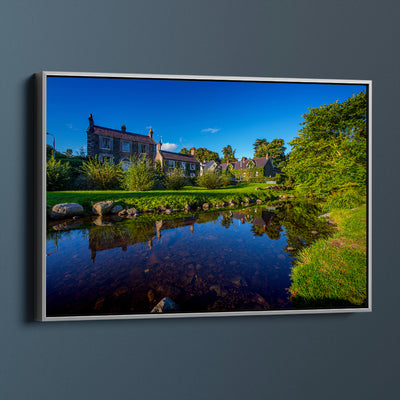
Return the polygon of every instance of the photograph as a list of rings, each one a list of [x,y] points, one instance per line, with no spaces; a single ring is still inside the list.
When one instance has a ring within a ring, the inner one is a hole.
[[[226,316],[371,311],[370,200],[371,81],[306,79],[41,72],[37,77],[38,87],[39,193],[42,220],[39,224],[39,248],[37,320]]]

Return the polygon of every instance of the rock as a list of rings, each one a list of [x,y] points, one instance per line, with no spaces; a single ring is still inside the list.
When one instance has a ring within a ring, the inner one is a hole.
[[[171,299],[167,297],[164,297],[164,298],[160,300],[158,304],[151,310],[151,313],[163,313],[176,312],[180,311],[180,309],[178,305]]]
[[[295,249],[296,248],[290,247],[285,248],[289,251],[294,251]]]
[[[120,205],[115,205],[111,210],[111,214],[117,214],[123,210],[123,207]]]
[[[96,203],[92,206],[92,210],[94,214],[99,215],[105,215],[110,213],[114,206],[115,202],[113,201],[104,201]]]
[[[256,204],[260,205],[261,203],[262,205],[262,200],[261,199],[257,199],[256,202]]]
[[[167,209],[167,207],[163,206],[159,206],[158,210],[161,212],[168,210]]]
[[[145,213],[154,213],[154,210],[152,209],[147,209],[146,208]]]
[[[126,211],[126,215],[131,216],[139,214],[138,210],[134,208],[130,208],[125,210]]]
[[[71,218],[75,216],[78,216],[83,215],[84,210],[83,209],[83,208],[80,204],[76,203],[61,203],[63,204],[58,204],[53,206],[50,212],[50,218],[55,219]]]
[[[127,215],[127,211],[125,210],[123,210],[119,212],[118,215],[119,216],[123,217]]]
[[[173,211],[170,209],[166,209],[164,212],[164,214],[168,215],[172,213]]]
[[[330,216],[330,212],[327,213],[319,216],[319,218],[329,218]]]
[[[312,229],[311,234],[315,235],[318,234],[318,231],[314,230],[313,231]]]
[[[238,205],[236,204],[238,203],[233,200],[232,199],[229,203],[229,206],[234,207],[232,206]]]
[[[184,209],[186,211],[190,211],[191,210],[191,206],[189,204],[185,204]]]
[[[208,204],[210,203],[204,203],[202,206],[203,210],[209,210],[210,205]]]
[[[76,220],[77,220],[81,218],[81,216],[75,216],[71,219]]]

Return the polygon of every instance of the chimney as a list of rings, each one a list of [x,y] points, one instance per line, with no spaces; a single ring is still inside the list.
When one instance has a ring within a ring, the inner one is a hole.
[[[121,131],[124,132],[126,132],[126,125],[123,124],[121,127]]]
[[[152,139],[153,139],[153,130],[154,129],[150,128],[148,136]]]
[[[195,154],[195,147],[192,147],[190,151],[192,156],[196,155]]]
[[[157,152],[160,152],[161,150],[161,145],[162,147],[161,140],[159,140],[157,144]]]
[[[267,161],[270,157],[270,153],[266,153],[265,159],[266,157]]]
[[[247,158],[246,157],[242,157],[242,162],[247,160]]]
[[[93,132],[94,128],[94,122],[92,114],[89,114],[89,132]]]

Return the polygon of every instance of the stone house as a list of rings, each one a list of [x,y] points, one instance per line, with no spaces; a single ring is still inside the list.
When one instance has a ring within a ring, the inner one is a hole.
[[[167,173],[172,171],[177,168],[181,168],[185,176],[191,177],[195,177],[199,175],[200,171],[200,163],[198,159],[194,156],[195,148],[191,148],[191,154],[189,155],[171,152],[169,151],[161,150],[161,141],[158,141],[157,146],[157,152],[154,161],[160,163],[163,172]]]
[[[117,164],[121,162],[124,170],[129,167],[131,158],[135,156],[141,157],[145,156],[154,161],[156,150],[156,143],[153,138],[153,130],[150,128],[148,135],[126,132],[126,125],[122,125],[120,130],[113,129],[94,125],[92,114],[89,115],[89,126],[87,130],[87,155],[90,157],[98,157],[100,161],[109,160]]]
[[[212,172],[220,168],[219,164],[216,161],[212,160],[210,161],[204,161],[200,163],[200,175],[203,175],[204,173],[209,171]]]
[[[228,170],[232,172],[238,179],[246,180],[250,178],[263,177],[274,177],[276,174],[281,172],[279,168],[274,166],[272,159],[268,152],[265,157],[261,158],[249,159],[243,157],[241,161],[231,162],[221,164],[220,167],[222,171]]]

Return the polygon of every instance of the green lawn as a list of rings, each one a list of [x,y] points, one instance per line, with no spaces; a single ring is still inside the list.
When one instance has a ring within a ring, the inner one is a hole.
[[[337,225],[337,231],[331,237],[317,241],[309,247],[300,252],[298,260],[291,273],[292,283],[290,289],[292,302],[295,306],[315,308],[354,306],[353,307],[366,306],[367,298],[367,257],[366,246],[367,242],[366,207],[365,205],[356,209],[348,210],[332,210],[330,217]]]
[[[251,199],[272,200],[278,194],[268,190],[254,190],[258,187],[263,189],[267,185],[258,183],[243,183],[236,186],[230,186],[213,190],[189,186],[177,191],[169,190],[155,190],[143,192],[133,192],[120,190],[114,191],[65,191],[47,192],[47,205],[52,206],[59,203],[64,203],[75,202],[80,204],[84,207],[86,211],[90,210],[91,205],[97,202],[102,201],[112,200],[119,204],[126,206],[134,207],[140,210],[148,209],[152,209],[162,206],[173,208],[182,208],[187,204],[195,207],[207,202],[211,204],[226,202],[233,200],[237,202],[243,201],[246,197]]]

